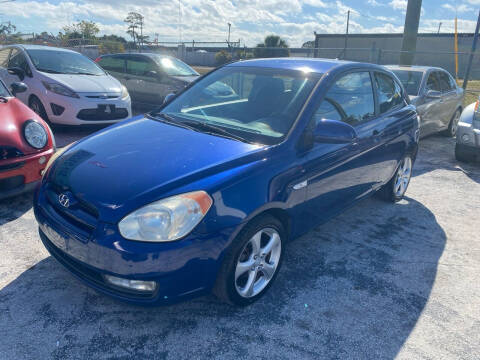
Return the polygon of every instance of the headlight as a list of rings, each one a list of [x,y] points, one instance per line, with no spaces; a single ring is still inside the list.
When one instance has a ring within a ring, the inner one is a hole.
[[[61,95],[75,98],[79,98],[78,94],[73,91],[65,86],[61,85],[62,84],[54,83],[42,82],[46,89],[54,93]]]
[[[128,215],[119,222],[119,230],[121,235],[125,238],[130,240],[154,242],[164,242],[177,240],[185,236],[189,233],[199,224],[210,208],[213,202],[209,195],[203,191],[197,191],[167,198],[153,203],[139,209]]]
[[[42,125],[37,122],[33,120],[30,120],[25,123],[23,131],[24,131],[24,136],[28,144],[32,147],[36,149],[41,149],[47,145],[48,137],[47,133],[45,129]]]
[[[122,84],[122,88],[121,97],[123,99],[125,99],[130,96],[129,95],[127,88],[123,85]]]

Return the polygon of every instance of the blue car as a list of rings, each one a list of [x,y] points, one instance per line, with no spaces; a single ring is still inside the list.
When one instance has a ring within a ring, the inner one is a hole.
[[[213,291],[221,300],[238,305],[247,305],[261,297],[273,283],[280,269],[286,242],[305,233],[338,214],[358,201],[375,193],[392,202],[402,199],[409,183],[418,148],[419,126],[417,115],[398,79],[387,69],[374,65],[327,60],[286,58],[243,61],[224,66],[195,81],[177,95],[169,96],[162,107],[146,115],[127,120],[87,137],[65,150],[48,168],[35,197],[34,208],[41,238],[45,246],[58,261],[89,286],[118,299],[138,304],[168,304]],[[227,85],[237,94],[230,99],[214,98],[208,89],[217,84]]]

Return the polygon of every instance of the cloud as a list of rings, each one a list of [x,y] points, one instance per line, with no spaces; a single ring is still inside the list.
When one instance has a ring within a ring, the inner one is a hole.
[[[399,10],[406,11],[407,7],[407,0],[393,0],[388,4],[395,10]]]

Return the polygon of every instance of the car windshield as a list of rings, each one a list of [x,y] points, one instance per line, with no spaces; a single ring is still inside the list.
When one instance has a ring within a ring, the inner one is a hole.
[[[189,66],[183,62],[175,58],[157,55],[156,54],[155,59],[157,63],[166,74],[170,76],[198,76],[199,74],[193,69]]]
[[[281,142],[290,129],[322,74],[290,70],[233,66],[222,68],[208,75],[181,94],[165,107],[149,114],[154,117],[166,119],[175,122],[181,126],[186,125],[200,131],[235,137],[251,143],[274,144]]]
[[[7,97],[11,96],[10,92],[7,89],[3,82],[4,81],[0,81],[0,97]]]
[[[91,60],[85,56],[75,52],[55,50],[31,49],[27,51],[35,67],[38,71],[57,74],[68,74],[91,75],[99,76],[105,74],[105,72]]]
[[[392,70],[402,83],[408,95],[414,96],[418,95],[423,76],[423,71],[399,70]]]

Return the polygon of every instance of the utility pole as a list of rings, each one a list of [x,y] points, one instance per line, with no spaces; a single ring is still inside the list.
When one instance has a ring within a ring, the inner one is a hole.
[[[228,47],[230,47],[230,41],[231,27],[231,23],[228,23],[228,37],[227,44],[228,42]]]
[[[347,18],[346,31],[345,36],[344,53],[344,59],[346,59],[347,49],[348,42],[349,28],[350,10],[348,10],[347,14]]]
[[[441,33],[440,32],[441,26],[442,26],[442,22],[440,22],[438,28],[437,34]]]
[[[465,90],[467,86],[469,78],[473,60],[474,54],[476,50],[476,47],[479,34],[480,26],[480,10],[479,12],[476,28],[472,45],[472,49],[470,55],[469,60],[465,74],[464,79],[463,85],[463,89]]]
[[[408,0],[407,10],[405,20],[402,50],[400,57],[400,65],[412,65],[414,58],[416,49],[418,30],[421,12],[422,0]]]

